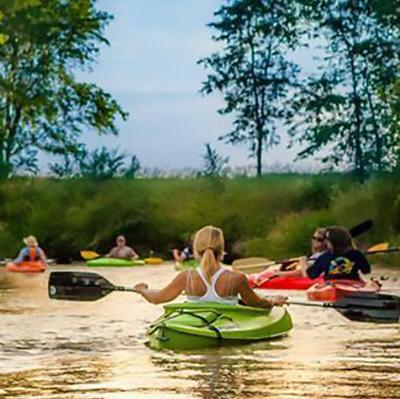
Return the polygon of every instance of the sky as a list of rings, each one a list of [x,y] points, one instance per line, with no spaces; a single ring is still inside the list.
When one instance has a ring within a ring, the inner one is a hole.
[[[84,134],[84,140],[92,149],[100,146],[117,147],[128,154],[136,154],[143,167],[176,170],[188,168],[201,168],[205,144],[210,143],[221,155],[230,157],[229,165],[234,167],[254,164],[254,160],[249,159],[246,146],[232,146],[219,141],[218,137],[231,131],[231,117],[219,115],[216,111],[223,106],[222,97],[218,95],[204,96],[198,92],[207,75],[206,69],[196,63],[199,59],[207,56],[218,49],[217,44],[211,40],[212,30],[205,25],[213,20],[213,14],[222,3],[218,0],[98,0],[97,7],[112,14],[114,18],[106,29],[105,34],[111,46],[102,46],[97,62],[90,73],[79,74],[81,79],[96,83],[113,95],[129,115],[127,122],[118,121],[119,136],[99,136],[93,132]],[[273,169],[282,165],[291,165],[299,147],[288,150],[286,133],[281,130],[282,143],[264,155],[266,167]],[[303,169],[314,169],[317,164],[315,160],[297,162],[292,168]],[[299,55],[299,62],[306,65],[310,58],[307,54]]]

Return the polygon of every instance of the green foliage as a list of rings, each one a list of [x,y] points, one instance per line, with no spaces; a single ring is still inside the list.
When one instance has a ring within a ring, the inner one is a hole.
[[[220,51],[198,62],[211,71],[202,86],[202,92],[208,94],[218,90],[224,95],[225,107],[218,111],[222,114],[234,114],[233,131],[219,138],[231,144],[245,144],[249,146],[250,155],[256,158],[258,175],[262,174],[262,152],[278,142],[277,122],[287,116],[287,109],[284,103],[290,88],[295,83],[299,67],[289,60],[287,54],[297,46],[300,30],[298,23],[299,11],[296,2],[288,0],[236,0],[225,2],[215,14],[217,20],[208,25],[217,33],[212,38],[224,46]]]
[[[118,117],[125,119],[127,115],[110,95],[94,84],[76,81],[76,70],[89,69],[99,51],[99,45],[108,43],[102,33],[112,17],[106,13],[96,10],[94,0],[32,0],[28,1],[10,0],[0,2],[0,33],[3,39],[0,48],[0,164],[6,166],[9,171],[22,167],[34,174],[37,170],[37,155],[39,150],[62,156],[76,152],[80,145],[78,141],[82,131],[89,128],[100,133],[117,133],[115,122]]]
[[[118,175],[121,171],[124,165],[124,155],[119,153],[117,149],[108,150],[105,146],[97,149],[90,153],[87,153],[79,162],[80,176],[91,178],[110,178]]]
[[[135,155],[130,158],[130,162],[126,168],[125,163],[127,155],[119,152],[117,148],[110,150],[103,146],[90,152],[86,147],[82,145],[72,154],[64,154],[62,162],[50,164],[50,171],[54,176],[62,178],[71,177],[81,177],[95,179],[107,179],[119,176],[124,176],[131,179],[135,177],[140,169],[140,164],[138,159]]]
[[[397,161],[399,129],[393,129],[393,115],[389,98],[394,83],[399,77],[400,55],[399,26],[392,23],[388,12],[394,4],[387,8],[382,6],[384,2],[370,2],[362,0],[325,0],[312,2],[310,18],[314,24],[314,35],[322,38],[326,42],[323,62],[319,67],[319,76],[311,76],[296,96],[292,104],[294,117],[290,133],[307,146],[298,156],[305,157],[313,155],[325,147],[329,148],[328,154],[322,160],[333,166],[347,166],[356,171],[361,182],[366,179],[368,172],[394,169]]]
[[[261,178],[250,178],[218,179],[218,184],[212,179],[205,178],[189,179],[129,179],[124,177],[105,180],[81,178],[67,179],[38,179],[18,178],[0,182],[0,255],[4,257],[15,256],[22,244],[21,239],[29,234],[35,234],[50,257],[65,261],[71,258],[79,259],[79,249],[94,249],[103,254],[114,244],[115,235],[125,234],[130,244],[144,256],[148,256],[150,249],[167,258],[171,257],[170,249],[187,242],[194,231],[207,224],[212,224],[222,227],[226,236],[228,255],[226,261],[232,260],[232,256],[265,256],[272,259],[277,259],[309,253],[311,233],[316,227],[337,224],[351,227],[369,218],[374,220],[375,226],[370,232],[359,237],[356,242],[364,248],[386,240],[392,245],[400,245],[400,184],[397,176],[377,176],[361,186],[353,178],[338,174],[318,175],[267,175]]]
[[[220,177],[226,173],[226,165],[229,161],[229,157],[223,157],[218,154],[217,150],[212,148],[210,144],[207,143],[205,146],[205,154],[203,155],[204,165],[202,175],[206,177]]]

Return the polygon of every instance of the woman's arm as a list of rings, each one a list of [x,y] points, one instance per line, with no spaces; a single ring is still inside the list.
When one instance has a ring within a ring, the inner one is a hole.
[[[240,281],[238,291],[243,301],[249,306],[265,308],[271,308],[274,306],[281,306],[287,302],[287,298],[278,296],[273,298],[262,298],[256,294],[252,288],[250,287],[246,276],[243,273],[240,277]]]
[[[139,283],[134,287],[136,291],[142,295],[147,301],[154,304],[158,304],[168,302],[173,300],[186,289],[186,279],[187,271],[183,271],[176,276],[167,286],[160,290],[148,288],[147,284],[143,283]]]

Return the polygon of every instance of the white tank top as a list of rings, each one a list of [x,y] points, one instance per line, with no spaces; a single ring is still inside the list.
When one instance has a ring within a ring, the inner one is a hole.
[[[206,293],[202,296],[187,296],[187,300],[190,302],[217,302],[221,303],[234,305],[238,304],[238,296],[231,296],[223,297],[219,296],[216,291],[215,286],[219,278],[227,269],[221,267],[215,272],[211,278],[211,285],[205,277],[204,272],[201,266],[196,270],[199,275],[207,288]]]

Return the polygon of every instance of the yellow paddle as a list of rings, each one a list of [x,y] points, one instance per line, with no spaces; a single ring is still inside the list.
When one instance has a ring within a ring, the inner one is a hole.
[[[86,260],[91,260],[102,256],[94,251],[86,250],[81,250],[80,253],[81,257]]]
[[[377,244],[369,248],[368,248],[367,252],[372,252],[385,251],[389,249],[389,244],[387,243],[379,243],[381,244]]]
[[[145,263],[151,265],[158,265],[164,262],[162,258],[154,257],[144,258]]]

